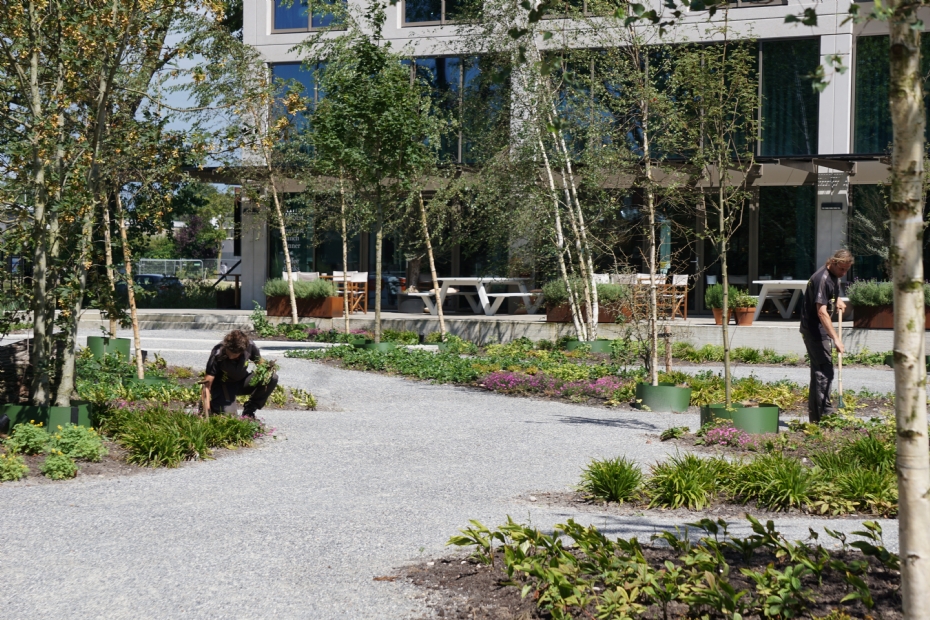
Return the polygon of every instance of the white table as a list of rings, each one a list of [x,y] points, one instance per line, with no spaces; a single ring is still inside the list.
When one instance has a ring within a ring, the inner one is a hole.
[[[438,304],[443,304],[447,295],[461,295],[465,297],[474,313],[479,314],[483,311],[485,315],[490,316],[496,314],[505,299],[513,297],[518,297],[522,298],[528,314],[534,314],[539,308],[543,300],[542,294],[537,294],[536,302],[531,302],[531,295],[526,285],[528,278],[507,278],[490,276],[488,277],[447,277],[439,278],[441,285]],[[432,291],[411,294],[422,298],[431,315],[438,315],[437,303],[432,299],[435,295]],[[487,287],[493,284],[518,286],[519,292],[495,293],[489,293]],[[476,292],[464,291],[449,293],[449,287],[474,287]],[[477,302],[474,295],[478,297]]]
[[[807,287],[808,280],[757,280],[752,283],[762,286],[758,296],[758,300],[754,316],[754,320],[758,320],[764,303],[767,298],[771,299],[783,318],[790,319],[803,291]],[[772,292],[789,290],[793,291],[787,309],[785,306],[781,297],[768,297]]]

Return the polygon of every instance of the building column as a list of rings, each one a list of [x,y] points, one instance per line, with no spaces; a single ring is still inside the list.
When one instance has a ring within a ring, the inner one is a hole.
[[[262,288],[267,278],[269,243],[267,220],[252,203],[243,198],[242,203],[242,218],[241,239],[242,263],[240,267],[242,277],[241,286],[240,309],[252,310],[255,301],[264,308],[265,304],[265,296]]]
[[[849,178],[847,173],[819,166],[817,186],[817,210],[816,265],[821,266],[838,249],[845,246],[849,208]],[[829,83],[820,95],[818,146],[819,154],[849,154],[852,149],[852,127],[854,70],[848,70],[844,73],[828,72]],[[853,35],[849,26],[850,32],[845,34],[825,35],[821,37],[821,63],[826,67],[830,66],[828,56],[839,55],[844,66],[852,67]]]

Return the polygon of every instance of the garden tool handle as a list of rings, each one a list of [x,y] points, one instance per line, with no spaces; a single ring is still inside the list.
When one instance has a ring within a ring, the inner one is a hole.
[[[838,364],[839,368],[838,389],[840,401],[842,401],[843,388],[842,383],[842,373],[843,353],[838,351]],[[843,313],[842,308],[838,308],[838,331],[837,333],[839,342],[842,346],[842,317]]]

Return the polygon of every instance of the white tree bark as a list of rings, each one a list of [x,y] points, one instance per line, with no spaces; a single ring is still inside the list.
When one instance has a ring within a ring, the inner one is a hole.
[[[899,523],[903,614],[908,620],[930,619],[927,597],[930,592],[930,455],[928,451],[928,430],[925,356],[924,306],[922,248],[925,231],[923,216],[924,198],[925,114],[920,63],[920,28],[915,4],[899,0],[892,0],[888,6],[893,12],[890,22],[890,104],[893,126],[892,174],[890,210],[891,247],[889,254],[894,285],[894,351],[895,397]]]
[[[270,156],[266,159],[270,175],[269,178],[270,182],[270,186],[281,238],[285,263],[291,312],[292,324],[296,326],[299,322],[294,285],[294,280],[292,266],[287,239],[286,226],[274,174],[270,172],[272,171]]]
[[[105,257],[105,265],[111,296],[115,299],[115,278],[113,266],[113,257],[111,243],[110,218],[107,197],[103,202],[103,226]],[[116,319],[112,314],[109,318],[109,335],[112,339],[116,337],[117,323]]]
[[[433,290],[435,291],[441,341],[444,342],[446,338],[446,334],[442,304],[439,295],[440,290],[430,235],[428,229],[427,214],[421,191],[418,194],[423,231],[426,244],[433,285]]]
[[[349,300],[348,291],[348,251],[347,246],[348,242],[347,235],[346,210],[344,184],[344,180],[342,174],[340,173],[341,224],[342,255],[343,259],[343,295],[344,317],[344,330],[346,334],[350,334]]]
[[[116,201],[120,233],[123,249],[128,298],[130,309],[135,351],[135,359],[138,379],[144,379],[144,369],[142,357],[141,340],[134,290],[132,273],[131,250],[128,241],[127,225],[119,189],[116,189]]]

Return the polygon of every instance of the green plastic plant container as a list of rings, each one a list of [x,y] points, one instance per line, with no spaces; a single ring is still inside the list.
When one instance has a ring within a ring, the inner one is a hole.
[[[701,416],[700,420],[702,426],[717,419],[726,419],[731,420],[735,428],[751,434],[779,433],[779,415],[780,411],[777,405],[766,403],[755,406],[747,406],[737,403],[733,403],[728,411],[725,404],[717,404],[705,405],[701,407]]]
[[[102,336],[87,336],[87,346],[95,358],[101,359],[107,354],[117,354],[122,355],[127,361],[130,357],[130,339],[126,338],[113,338]]]
[[[385,342],[377,343],[371,342],[364,345],[364,349],[373,350],[384,352],[391,351],[397,348],[397,345],[394,343]]]
[[[167,384],[171,381],[169,378],[161,377],[146,377],[141,380],[135,377],[130,379],[132,383],[148,385],[162,385]]]
[[[356,348],[365,348],[368,344],[372,344],[373,340],[369,338],[362,336],[357,337],[350,337],[347,342]]]
[[[894,368],[894,359],[892,354],[884,356],[884,365]],[[930,371],[930,355],[925,356],[925,360],[928,371]]]
[[[92,404],[82,401],[72,401],[72,405],[68,407],[54,406],[44,407],[28,405],[10,404],[0,405],[0,415],[7,415],[11,422],[11,429],[16,425],[30,422],[41,423],[47,428],[54,430],[59,426],[64,426],[72,424],[88,427],[92,427]]]
[[[591,353],[597,353],[610,354],[612,350],[610,340],[603,339],[599,339],[594,341],[581,341],[575,340],[566,342],[565,349],[568,351],[572,351],[589,344]]]
[[[691,387],[679,387],[672,383],[660,383],[657,387],[647,383],[638,383],[636,387],[636,407],[658,412],[673,412],[677,413],[686,412],[690,404],[691,392]]]

